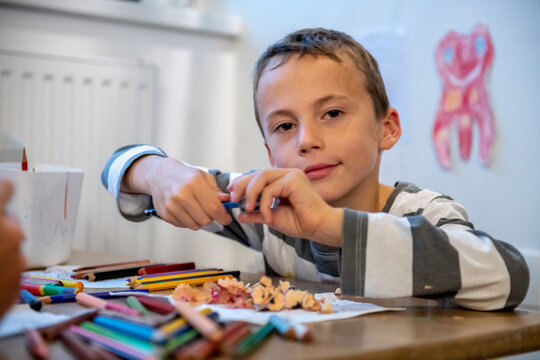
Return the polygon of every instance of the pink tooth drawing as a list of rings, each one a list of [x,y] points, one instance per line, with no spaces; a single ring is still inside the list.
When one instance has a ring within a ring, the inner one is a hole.
[[[462,159],[466,161],[470,158],[473,138],[473,124],[476,123],[479,134],[479,153],[482,164],[488,166],[490,161],[495,134],[495,126],[485,83],[486,73],[492,64],[494,53],[492,41],[487,26],[477,24],[469,34],[460,34],[451,30],[438,44],[435,54],[435,60],[438,72],[442,81],[442,94],[433,129],[432,138],[438,160],[443,169],[450,169],[451,165],[450,150],[450,131],[453,121],[457,122],[460,155]]]

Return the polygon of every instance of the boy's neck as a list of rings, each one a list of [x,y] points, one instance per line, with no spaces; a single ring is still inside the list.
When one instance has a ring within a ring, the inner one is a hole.
[[[390,196],[394,189],[394,187],[378,183],[376,183],[368,189],[364,189],[361,191],[361,195],[353,196],[352,194],[346,198],[329,205],[336,207],[345,207],[350,209],[372,213],[381,212],[385,206]]]

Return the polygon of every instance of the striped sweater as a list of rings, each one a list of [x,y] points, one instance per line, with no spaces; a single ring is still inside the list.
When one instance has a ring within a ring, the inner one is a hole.
[[[452,300],[463,307],[479,310],[513,309],[524,299],[529,285],[529,272],[522,255],[511,245],[493,238],[486,233],[475,229],[462,205],[447,196],[406,183],[397,183],[383,210],[379,213],[368,213],[344,208],[343,243],[341,248],[332,247],[308,240],[288,237],[263,224],[241,224],[236,219],[239,213],[238,209],[229,210],[234,219],[231,224],[224,226],[214,223],[203,229],[219,234],[262,252],[267,274],[293,277],[313,281],[328,281],[340,283],[344,294],[384,298],[413,296]],[[151,196],[127,194],[119,192],[122,176],[133,161],[146,154],[166,155],[161,149],[147,145],[132,145],[118,149],[106,164],[102,173],[102,183],[116,199],[119,210],[124,217],[132,221],[142,221],[149,218],[143,214],[144,209],[153,207]],[[224,192],[228,183],[241,174],[207,170],[214,176],[219,186]]]

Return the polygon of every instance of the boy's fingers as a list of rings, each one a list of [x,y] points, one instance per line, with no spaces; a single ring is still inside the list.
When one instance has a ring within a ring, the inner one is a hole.
[[[219,197],[228,200],[229,196],[228,194],[224,194],[216,196],[214,193],[203,192],[199,193],[195,193],[194,195],[198,205],[187,209],[194,212],[190,215],[202,226],[208,225],[215,220],[223,225],[229,224],[232,220],[231,217],[224,207]]]

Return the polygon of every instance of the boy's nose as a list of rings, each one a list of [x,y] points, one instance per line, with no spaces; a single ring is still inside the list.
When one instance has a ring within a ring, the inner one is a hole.
[[[321,135],[319,129],[316,125],[302,125],[299,132],[298,147],[299,153],[303,155],[308,153],[313,150],[321,149],[323,144]]]

